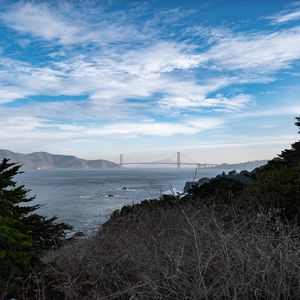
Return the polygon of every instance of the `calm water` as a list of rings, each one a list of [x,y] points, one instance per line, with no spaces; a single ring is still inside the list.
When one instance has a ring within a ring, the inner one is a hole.
[[[70,224],[74,227],[74,231],[90,231],[94,229],[108,218],[111,212],[122,207],[124,205],[138,202],[144,199],[156,198],[160,197],[162,193],[170,193],[171,186],[175,190],[182,191],[186,181],[190,181],[194,178],[195,169],[144,169],[124,168],[121,169],[79,170],[42,170],[26,171],[24,174],[18,175],[17,180],[19,184],[25,184],[26,188],[31,189],[30,195],[36,195],[36,198],[32,204],[39,204],[44,205],[40,208],[39,213],[46,216],[57,216],[59,220]],[[220,170],[210,169],[203,169],[197,171],[197,179],[204,176],[212,177],[220,173]],[[113,198],[108,196],[113,194]]]

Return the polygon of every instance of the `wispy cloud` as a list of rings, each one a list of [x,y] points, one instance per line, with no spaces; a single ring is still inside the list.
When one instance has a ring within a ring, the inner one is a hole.
[[[244,112],[240,114],[236,114],[235,113],[234,118],[246,118],[261,117],[280,116],[295,116],[300,115],[300,105],[299,105],[288,104],[283,106],[279,106],[275,108],[271,108],[263,110],[258,110],[246,112]]]
[[[57,40],[63,44],[68,44],[76,42],[80,36],[80,29],[69,22],[66,19],[51,12],[46,4],[33,5],[30,2],[26,3],[21,2],[13,5],[4,13],[0,14],[0,19],[8,26],[22,33],[29,33],[36,37],[48,40]]]
[[[294,8],[296,9],[280,12],[280,13],[273,16],[266,18],[269,19],[270,19],[272,24],[274,25],[277,24],[285,23],[298,20],[300,19],[300,8]]]
[[[9,138],[15,140],[22,139],[26,133],[26,140],[45,140],[49,139],[56,140],[96,139],[102,137],[117,138],[123,138],[145,136],[161,136],[159,137],[178,135],[176,134],[189,135],[198,133],[204,130],[217,128],[224,124],[223,119],[209,118],[203,118],[193,119],[179,124],[176,122],[126,122],[114,123],[105,125],[81,124],[71,124],[49,123],[47,119],[28,117],[15,116],[11,117],[2,117],[0,138],[5,139]]]
[[[251,95],[246,95],[242,94],[235,96],[231,98],[228,98],[223,95],[219,94],[214,98],[204,97],[206,96],[200,97],[195,94],[193,98],[189,98],[177,96],[166,97],[161,100],[160,104],[171,107],[184,108],[193,108],[193,107],[214,109],[218,111],[236,111],[243,110],[247,106],[253,103],[253,99]]]
[[[67,2],[61,2],[56,9],[49,3],[43,2],[39,3],[23,2],[18,2],[9,6],[8,9],[0,14],[0,20],[8,26],[22,34],[29,34],[34,37],[66,46],[74,44],[89,43],[95,43],[99,45],[103,45],[114,42],[126,41],[128,39],[135,40],[143,37],[131,25],[124,26],[116,18],[113,22],[105,18],[105,14],[101,9],[101,5],[95,8],[99,13],[97,17],[89,21],[88,16],[91,15],[89,10],[82,12],[75,10],[72,4]]]
[[[252,34],[246,33],[239,33],[234,36],[229,36],[229,38],[222,38],[208,51],[204,55],[207,59],[211,68],[215,68],[220,70],[243,71],[248,74],[250,81],[259,81],[260,75],[256,77],[257,71],[261,74],[272,74],[280,69],[289,67],[294,62],[300,59],[300,27],[297,26],[292,28],[283,30],[263,33],[261,32]]]
[[[175,107],[179,108],[200,107],[215,109],[222,108],[235,109],[242,109],[249,104],[250,96],[235,96],[230,99],[219,94],[215,99],[206,96],[236,81],[232,78],[220,77],[209,78],[198,82],[193,78],[181,78],[172,74],[180,70],[184,71],[193,69],[200,64],[197,54],[193,54],[189,48],[173,43],[158,43],[149,48],[145,48],[123,55],[119,53],[114,53],[110,55],[95,55],[91,58],[83,55],[72,57],[60,62],[51,63],[46,67],[34,67],[27,63],[10,60],[3,60],[2,69],[0,76],[5,83],[2,87],[3,92],[0,98],[0,102],[5,103],[30,96],[41,95],[57,96],[62,95],[87,95],[93,106],[101,106],[105,111],[105,107],[117,106],[117,110],[127,107],[137,107],[137,103],[133,104],[123,101],[131,98],[140,99],[144,101],[155,102],[161,106]],[[156,93],[162,95],[156,99],[152,97]]]

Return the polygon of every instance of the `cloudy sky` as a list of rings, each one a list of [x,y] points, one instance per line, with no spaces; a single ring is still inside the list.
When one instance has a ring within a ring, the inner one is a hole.
[[[297,128],[293,125],[295,116],[300,115],[300,1],[273,0],[259,1],[220,0],[210,1],[157,1],[117,1],[0,1],[0,147],[18,152],[46,151],[59,154],[71,154],[86,158],[104,158],[117,161],[119,153],[141,160],[150,160],[164,158],[181,151],[196,161],[203,162],[232,162],[271,158],[297,139]]]

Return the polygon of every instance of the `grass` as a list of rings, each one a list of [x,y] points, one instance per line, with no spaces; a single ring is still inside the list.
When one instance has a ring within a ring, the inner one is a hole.
[[[157,205],[150,209],[146,208],[131,210],[126,214],[115,214],[96,235],[84,240],[66,243],[64,247],[48,253],[44,260],[48,264],[43,274],[34,275],[23,283],[20,299],[230,299],[300,299],[300,228],[280,221],[278,209],[260,212],[226,206],[208,206],[190,203],[184,204],[178,203],[166,209]]]

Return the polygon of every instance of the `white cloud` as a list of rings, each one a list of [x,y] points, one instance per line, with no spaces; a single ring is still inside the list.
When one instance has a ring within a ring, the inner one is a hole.
[[[288,67],[295,61],[300,59],[300,26],[297,26],[290,29],[268,33],[244,34],[238,34],[233,37],[225,38],[222,39],[209,50],[205,54],[210,67],[222,70],[243,71],[251,74],[250,79],[257,72],[264,74],[269,74]]]
[[[131,51],[123,56],[119,67],[120,69],[129,73],[132,75],[136,75],[142,77],[152,77],[158,74],[171,72],[175,70],[183,70],[198,67],[201,63],[201,56],[194,53],[194,49],[187,45],[173,42],[159,41],[157,43],[147,48],[135,51]]]
[[[172,97],[165,97],[160,103],[164,105],[176,107],[191,108],[195,107],[202,108],[209,108],[220,111],[238,111],[242,110],[247,106],[254,102],[253,97],[250,95],[241,94],[233,97],[232,98],[228,98],[220,94],[219,94],[214,98],[206,97],[204,96],[200,98],[196,96],[192,99],[181,97],[176,96]]]
[[[292,11],[285,11],[270,17],[267,18],[270,19],[272,24],[279,24],[288,22],[293,21],[299,20],[300,18],[300,10],[298,7],[296,10]]]
[[[34,129],[37,127],[42,126],[42,123],[37,118],[31,117],[24,117],[20,116],[16,117],[3,117],[2,115],[1,122],[1,128],[3,131],[7,130],[9,131],[17,129],[22,129],[22,131],[25,131]]]
[[[23,98],[28,95],[25,91],[23,91],[17,87],[13,87],[1,86],[0,84],[0,104],[3,103],[5,103],[13,101],[17,99]]]
[[[124,26],[116,18],[113,22],[106,19],[104,13],[99,19],[99,14],[95,20],[89,21],[86,17],[90,11],[84,11],[80,13],[71,5],[66,2],[58,4],[59,9],[50,6],[50,3],[42,3],[18,2],[18,3],[10,5],[8,9],[0,14],[0,19],[9,27],[23,34],[29,34],[36,38],[54,42],[66,46],[74,44],[89,43],[94,43],[101,45],[118,41],[137,40],[141,39],[142,35],[137,32],[131,25]],[[96,7],[101,16],[101,7]]]
[[[153,103],[164,106],[184,108],[195,107],[227,108],[230,110],[239,103],[240,109],[248,105],[248,101],[241,102],[238,98],[229,99],[225,98],[207,99],[207,95],[236,81],[232,78],[220,77],[208,79],[197,82],[193,79],[178,78],[173,76],[172,72],[179,69],[192,68],[198,63],[194,55],[190,56],[189,51],[182,46],[171,43],[164,43],[164,51],[161,43],[124,56],[120,55],[116,57],[97,55],[90,58],[83,55],[71,57],[59,63],[54,63],[44,67],[35,67],[21,62],[4,59],[0,78],[5,84],[1,87],[2,93],[0,100],[3,103],[30,96],[41,95],[55,96],[64,95],[72,96],[83,95],[88,95],[91,102],[89,106],[92,114],[95,106],[101,107],[104,112],[108,110],[136,112],[139,108],[149,109],[148,113],[155,111],[162,114],[158,107],[154,107]],[[145,104],[129,103],[123,101],[131,98],[142,99]],[[159,55],[155,55],[151,58],[151,52],[164,52],[163,58]],[[63,105],[70,107],[70,103],[61,104],[63,112]],[[156,94],[162,94],[156,99],[152,98]],[[76,102],[72,109],[78,109]],[[48,108],[51,109],[51,103]]]
[[[279,106],[275,108],[270,109],[258,110],[254,111],[244,112],[240,114],[235,114],[234,117],[241,118],[263,117],[274,116],[294,116],[300,115],[300,105],[297,105],[290,103],[284,106]]]
[[[159,137],[178,135],[176,134],[191,135],[206,130],[217,128],[223,125],[224,121],[220,119],[210,118],[192,119],[192,120],[173,123],[169,122],[126,122],[114,123],[107,125],[71,124],[49,123],[46,119],[35,117],[24,117],[18,116],[9,117],[1,116],[1,126],[0,139],[7,139],[16,141],[21,140],[26,136],[26,140],[38,141],[49,140],[62,140],[95,139],[103,137],[116,137],[120,138],[144,136],[161,136]]]
[[[48,40],[53,40],[57,39],[63,44],[67,44],[72,43],[79,38],[80,31],[78,28],[57,15],[53,14],[48,8],[47,6],[42,4],[36,5],[29,3],[18,3],[11,6],[7,12],[1,14],[0,17],[3,22],[10,27],[20,32],[26,33],[30,33],[36,37],[41,38]]]
[[[123,137],[130,136],[170,136],[178,134],[186,134],[184,135],[194,134],[200,132],[204,130],[217,128],[224,124],[222,120],[210,118],[203,118],[201,119],[196,119],[188,121],[175,123],[151,122],[153,123],[127,123],[112,125],[105,126],[98,131],[96,129],[95,133],[100,135],[104,134],[109,136],[114,135]]]

